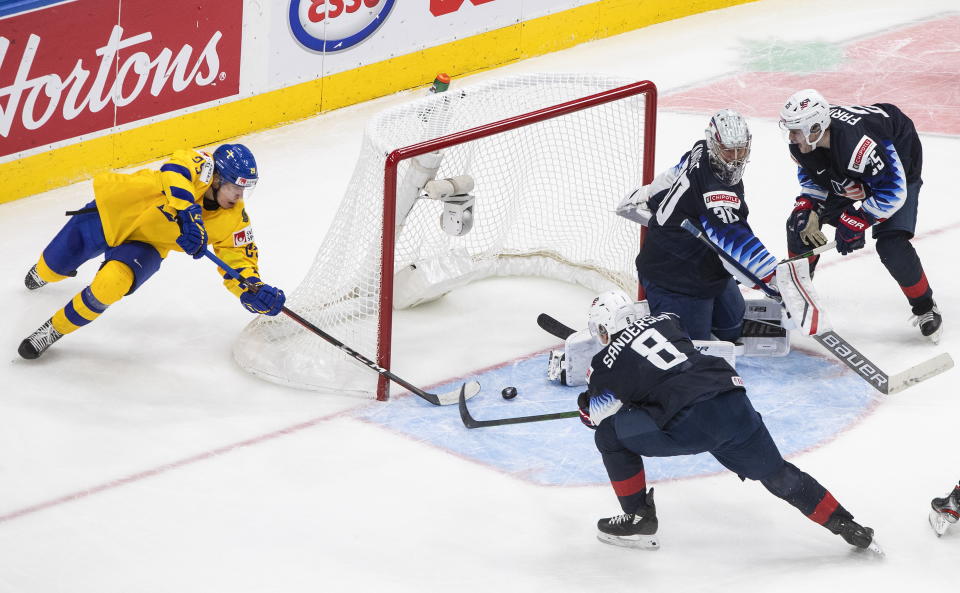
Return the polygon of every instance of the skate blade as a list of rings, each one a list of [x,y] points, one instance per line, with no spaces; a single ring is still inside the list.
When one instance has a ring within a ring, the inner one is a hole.
[[[931,526],[938,537],[941,537],[946,531],[949,526],[949,523],[943,514],[931,509],[929,513],[929,521]]]
[[[621,547],[649,550],[660,550],[658,537],[655,535],[641,535],[621,537],[608,534],[598,531],[597,536],[598,540],[604,543]]]
[[[875,538],[873,538],[870,544],[866,549],[874,554],[879,557],[885,557],[885,552],[879,545]]]

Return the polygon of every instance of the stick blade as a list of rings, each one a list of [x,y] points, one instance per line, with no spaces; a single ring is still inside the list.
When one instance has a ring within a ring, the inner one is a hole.
[[[546,313],[542,313],[538,316],[537,321],[539,327],[548,333],[560,339],[565,340],[576,331]]]
[[[430,401],[438,405],[446,405],[457,404],[460,396],[462,393],[465,399],[469,399],[477,395],[481,389],[480,383],[476,381],[471,381],[461,385],[459,388],[448,392],[436,394],[430,394],[436,401]]]
[[[471,429],[481,426],[470,414],[466,404],[466,384],[461,386],[458,396],[458,403],[460,416],[462,421],[466,428]]]
[[[887,394],[894,394],[904,390],[916,384],[931,378],[944,372],[954,367],[954,362],[949,353],[944,353],[890,377]]]

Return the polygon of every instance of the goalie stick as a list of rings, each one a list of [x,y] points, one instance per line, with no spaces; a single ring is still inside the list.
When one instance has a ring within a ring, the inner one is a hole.
[[[480,384],[474,380],[463,384],[457,389],[448,392],[436,394],[425,391],[413,385],[354,350],[336,338],[316,326],[293,311],[284,306],[280,310],[297,323],[381,375],[393,381],[428,402],[435,405],[447,405],[457,403],[459,398],[468,399],[480,392]],[[215,263],[232,278],[238,281],[241,288],[256,292],[256,287],[249,285],[238,272],[207,249],[202,254]]]
[[[486,420],[479,420],[472,417],[466,405],[466,397],[464,387],[461,387],[459,398],[459,410],[462,421],[466,428],[471,429],[484,427],[535,422],[577,417],[580,413],[579,410],[546,414]]]
[[[811,336],[832,354],[877,390],[884,394],[893,394],[948,370],[954,366],[954,361],[948,353],[944,353],[894,375],[887,374],[834,331],[829,330]],[[739,262],[717,246],[698,228],[687,219],[681,223],[682,228],[700,240],[726,262],[757,286],[772,299],[782,302],[780,294],[754,275]]]

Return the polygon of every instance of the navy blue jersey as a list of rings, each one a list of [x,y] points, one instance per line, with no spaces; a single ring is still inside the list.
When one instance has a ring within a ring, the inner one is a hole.
[[[871,222],[881,222],[896,213],[907,199],[907,184],[921,181],[922,147],[912,120],[893,104],[880,103],[867,106],[831,106],[830,149],[819,147],[807,154],[801,154],[798,145],[790,144],[790,152],[798,166],[798,178],[802,187],[801,194],[816,200],[829,212],[825,221],[833,224],[837,213],[849,204],[847,188],[852,184],[861,184],[865,191],[862,201],[862,210],[871,218]]]
[[[592,397],[614,396],[626,405],[633,405],[644,409],[661,428],[682,409],[731,389],[743,389],[743,382],[734,369],[723,358],[702,354],[695,348],[673,312],[644,317],[613,336],[609,345],[594,356],[588,375],[590,393]]]
[[[742,182],[729,187],[722,184],[710,169],[705,141],[698,141],[677,165],[658,175],[650,187],[649,205],[653,215],[650,221],[647,235],[637,260],[638,275],[670,291],[702,298],[715,297],[725,289],[731,276],[716,253],[680,226],[685,219],[702,229],[715,244],[738,260],[757,277],[763,279],[772,274],[777,262],[756,237],[747,222],[749,209],[745,200]]]

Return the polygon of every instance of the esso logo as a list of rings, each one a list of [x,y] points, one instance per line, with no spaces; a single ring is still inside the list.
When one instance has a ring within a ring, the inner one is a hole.
[[[291,0],[289,14],[291,29],[298,42],[313,51],[334,52],[344,50],[356,45],[370,36],[381,26],[393,7],[397,0]]]

